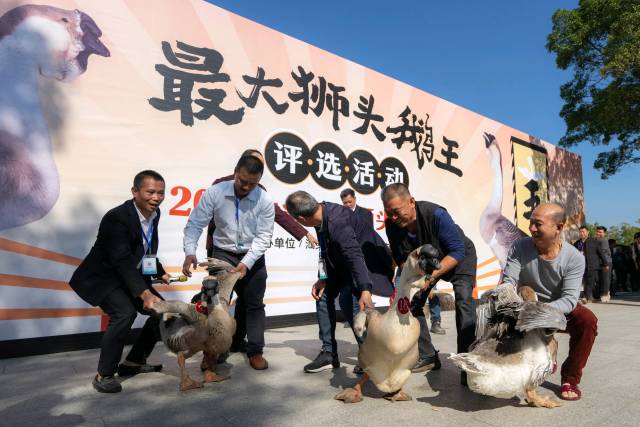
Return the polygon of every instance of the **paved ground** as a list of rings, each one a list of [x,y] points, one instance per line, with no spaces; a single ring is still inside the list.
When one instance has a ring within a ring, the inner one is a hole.
[[[95,370],[98,352],[91,350],[32,357],[0,360],[0,426],[31,426],[194,425],[354,426],[399,425],[581,425],[638,425],[640,406],[638,399],[640,372],[640,295],[624,294],[609,304],[590,304],[599,318],[599,334],[582,382],[583,398],[580,402],[566,402],[563,407],[555,409],[528,408],[519,398],[507,400],[479,396],[460,386],[458,370],[446,358],[446,353],[455,349],[453,312],[443,312],[443,324],[447,329],[447,335],[434,337],[444,361],[441,371],[412,375],[405,389],[415,398],[410,402],[391,403],[375,397],[381,395],[372,386],[365,390],[368,395],[362,403],[349,406],[332,399],[337,391],[356,382],[351,372],[358,351],[349,330],[341,327],[338,331],[342,368],[304,375],[301,368],[317,354],[318,346],[316,326],[306,326],[267,331],[265,354],[272,366],[265,372],[254,372],[241,355],[235,354],[220,369],[231,374],[231,379],[221,383],[206,385],[204,389],[182,393],[178,391],[178,368],[174,356],[160,344],[152,356],[154,362],[160,361],[166,365],[163,372],[132,377],[123,381],[124,392],[108,396],[95,392],[90,383]],[[560,377],[556,374],[540,388],[543,394],[558,393]],[[561,361],[567,355],[568,336],[559,334]],[[198,362],[195,357],[189,365],[192,375],[198,375]]]

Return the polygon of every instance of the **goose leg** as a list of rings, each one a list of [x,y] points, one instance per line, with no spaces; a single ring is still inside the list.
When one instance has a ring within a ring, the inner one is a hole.
[[[526,390],[526,400],[529,406],[538,407],[553,408],[563,406],[560,402],[550,397],[545,397],[538,395],[536,390],[535,389],[531,390]]]
[[[395,393],[390,393],[384,396],[384,398],[390,401],[411,401],[412,397],[401,389]]]
[[[204,358],[206,361],[206,368],[204,371],[203,378],[205,383],[214,382],[218,382],[223,381],[229,379],[229,376],[225,376],[217,374],[215,370],[217,362],[217,356],[215,353],[211,353],[203,352]]]
[[[192,354],[186,355],[187,352],[180,352],[178,355],[178,362],[180,369],[181,382],[180,383],[180,390],[183,391],[203,387],[203,383],[194,380],[190,378],[186,369],[185,364],[186,358]]]
[[[335,396],[334,399],[343,401],[346,403],[356,403],[362,401],[362,389],[365,383],[368,381],[369,377],[367,373],[363,373],[361,378],[356,385],[352,388],[347,388],[342,391]]]

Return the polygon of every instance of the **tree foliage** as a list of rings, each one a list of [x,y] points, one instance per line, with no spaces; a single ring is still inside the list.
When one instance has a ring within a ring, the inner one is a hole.
[[[639,225],[634,225],[627,223],[622,223],[618,225],[613,225],[607,228],[607,234],[606,232],[607,239],[615,239],[618,245],[631,245],[633,242],[633,237],[635,233],[640,232],[640,219],[636,223]],[[584,224],[589,229],[591,237],[595,237],[596,227],[603,224],[596,223],[592,224]]]
[[[581,0],[578,7],[572,10],[558,9],[553,16],[553,28],[547,39],[547,49],[555,55],[558,68],[573,70],[573,79],[561,86],[560,93],[565,103],[560,113],[567,125],[567,132],[558,143],[566,148],[587,141],[594,145],[609,146],[606,150],[599,153],[593,167],[600,170],[603,180],[611,176],[627,165],[640,163],[640,0]]]

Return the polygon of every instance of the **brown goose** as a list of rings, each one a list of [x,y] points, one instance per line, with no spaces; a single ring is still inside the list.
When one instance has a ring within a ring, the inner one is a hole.
[[[180,301],[162,301],[155,304],[153,310],[164,316],[160,325],[160,331],[163,342],[173,352],[178,355],[178,362],[181,374],[180,390],[185,391],[190,389],[203,387],[203,383],[190,378],[185,367],[185,360],[203,350],[206,362],[204,373],[204,382],[216,382],[229,378],[215,373],[217,356],[229,350],[236,327],[235,319],[228,313],[230,295],[234,286],[239,277],[239,273],[229,273],[233,266],[223,261],[211,258],[208,262],[199,265],[209,268],[209,275],[203,279],[202,306],[206,307],[207,314],[198,311],[199,305],[187,303]]]
[[[546,304],[538,302],[535,292],[530,287],[521,287],[517,295],[514,287],[510,285],[502,285],[482,297],[483,303],[478,308],[478,322],[476,330],[476,339],[469,353],[452,354],[450,358],[457,366],[467,372],[469,388],[474,392],[500,398],[510,398],[523,393],[530,406],[551,408],[562,405],[554,399],[538,395],[536,390],[555,369],[556,364],[557,342],[553,335],[555,331],[566,328],[566,318],[562,312]]]

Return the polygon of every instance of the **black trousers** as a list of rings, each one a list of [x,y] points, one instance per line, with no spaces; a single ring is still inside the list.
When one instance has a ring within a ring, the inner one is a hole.
[[[610,290],[610,286],[612,275],[612,269],[610,266],[607,270],[601,269],[599,275],[599,286],[600,296],[604,295],[609,294]]]
[[[247,355],[262,354],[265,343],[264,339],[265,321],[265,305],[263,301],[266,288],[267,273],[264,256],[257,260],[252,268],[247,272],[246,276],[235,284],[234,291],[237,295],[235,310],[236,332],[233,338],[233,343],[239,343],[247,336]],[[213,257],[226,261],[235,266],[241,261],[244,254],[236,254],[213,247]]]
[[[584,282],[584,297],[588,300],[593,300],[595,292],[597,291],[596,286],[596,281],[598,280],[601,270],[597,269],[589,269],[585,271]]]
[[[150,316],[151,312],[144,310],[142,299],[133,296],[123,288],[116,288],[103,300],[99,306],[109,317],[109,323],[103,335],[100,356],[98,364],[98,373],[102,376],[110,376],[115,374],[121,358],[126,338],[136,318],[138,313],[150,315],[144,325],[128,355],[125,360],[136,363],[144,364],[151,353],[156,343],[160,339],[159,328],[159,316]],[[149,287],[150,291],[163,300],[161,295],[153,288]]]
[[[475,277],[470,275],[456,275],[450,280],[453,286],[455,297],[456,326],[457,334],[457,353],[468,352],[469,347],[475,339],[475,333],[476,317],[475,304],[473,300],[473,286],[475,281]],[[427,322],[425,317],[424,308],[428,298],[426,293],[422,292],[415,295],[411,302],[411,311],[414,317],[419,321],[420,327],[420,334],[418,343],[420,358],[424,358],[434,355],[435,349],[432,343]]]

